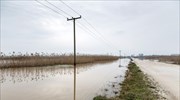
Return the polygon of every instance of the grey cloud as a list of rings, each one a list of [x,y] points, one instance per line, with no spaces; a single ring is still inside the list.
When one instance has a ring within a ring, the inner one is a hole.
[[[130,54],[128,53],[136,54],[140,53],[151,54],[171,54],[178,53],[179,29],[179,1],[112,1],[108,1],[104,2],[100,1],[91,1],[86,2],[82,1],[67,1],[66,3],[68,4],[80,13],[84,17],[109,41],[115,45],[116,50],[106,45],[97,37],[95,38],[91,37],[90,33],[85,32],[77,26],[77,38],[78,52],[86,53],[111,53],[118,54],[118,50],[121,49],[125,53]],[[1,23],[2,27],[2,49],[4,52],[17,51],[39,52],[43,51],[48,52],[72,52],[73,45],[72,22],[67,22],[65,18],[38,4],[34,1],[18,1],[14,2],[10,1],[2,1]],[[71,11],[65,6],[59,2],[55,1],[51,1],[51,2],[74,16],[78,16]],[[82,23],[88,27],[86,22],[81,19],[76,23]],[[21,46],[16,44],[21,43]]]

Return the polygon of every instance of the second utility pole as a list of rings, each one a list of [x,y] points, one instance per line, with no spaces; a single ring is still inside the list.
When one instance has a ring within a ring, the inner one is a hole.
[[[67,18],[67,21],[73,20],[74,36],[74,100],[76,100],[76,40],[75,27],[75,21],[76,19],[80,19],[81,17],[82,16],[74,18],[72,17],[71,19]]]

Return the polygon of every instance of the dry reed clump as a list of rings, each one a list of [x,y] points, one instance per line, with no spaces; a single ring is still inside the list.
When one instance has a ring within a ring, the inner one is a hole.
[[[63,64],[61,65],[68,64],[73,64],[74,62],[74,56],[72,55],[36,55],[30,54],[32,55],[20,55],[14,56],[16,55],[10,56],[1,56],[0,59],[0,67],[26,67],[43,66],[52,65]],[[77,62],[75,63],[79,64],[86,63],[91,63],[101,61],[106,61],[115,60],[119,58],[117,56],[103,55],[78,55],[77,58]]]
[[[175,64],[180,64],[180,55],[155,55],[153,56],[146,56],[143,58],[148,59],[154,59],[158,60],[162,62],[167,62]]]

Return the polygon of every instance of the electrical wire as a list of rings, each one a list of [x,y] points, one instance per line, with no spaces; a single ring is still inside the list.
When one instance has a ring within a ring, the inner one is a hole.
[[[97,30],[93,25],[89,23],[85,17],[82,18],[88,25],[89,26],[97,33],[98,33],[98,37],[100,37],[103,41],[107,43],[108,41],[108,45],[109,45],[114,48],[116,46],[112,46],[114,45],[108,40],[98,31]],[[61,0],[58,1],[60,1],[69,8],[77,14],[80,15],[80,14],[71,7]],[[95,34],[95,33],[91,31],[91,33]],[[87,27],[85,28],[89,30]],[[117,50],[116,48],[115,50]],[[84,26],[85,26],[85,25],[84,24]]]
[[[37,0],[34,0],[37,2],[47,8],[60,15],[66,18],[67,18],[67,17],[55,10],[44,4]]]
[[[78,23],[78,24],[82,26],[81,27],[84,31],[88,32],[91,36],[99,41],[104,43],[106,46],[110,48],[110,47],[114,49],[114,50],[118,50],[116,49],[109,44],[105,41],[103,41],[103,39],[98,38],[96,34],[90,30],[84,25],[82,23]]]
[[[45,0],[47,3],[59,10],[65,14],[71,17],[72,17],[72,16],[64,11],[53,4],[47,0]]]
[[[98,40],[96,36],[93,35],[95,34],[93,34],[85,29],[86,28],[83,28],[81,24],[78,23],[77,26],[81,29],[86,33],[90,33],[87,35],[89,35],[96,40],[100,41],[99,40],[99,38]],[[109,47],[109,46],[104,44],[104,45]]]
[[[89,31],[89,33],[96,35],[94,37],[98,37],[102,39],[103,40],[103,44],[104,43],[110,47],[114,49],[114,48],[111,44],[107,43],[107,41],[100,36],[97,36],[96,33],[92,32],[88,27],[85,26],[87,25],[82,25],[82,22],[81,24],[82,26]],[[62,10],[53,4],[49,2],[46,0],[44,1],[46,1],[51,5],[58,9],[58,10],[62,11]],[[73,9],[71,7],[66,4],[67,7]],[[72,16],[70,14],[66,13],[67,15]],[[72,11],[76,12],[78,14],[80,13],[78,13],[74,10]],[[91,27],[92,26],[89,22],[88,25],[89,23]],[[64,1],[63,4],[65,4]],[[64,12],[64,11],[63,10],[63,12]],[[95,27],[93,27],[93,28],[94,28]],[[97,39],[98,38],[96,38],[96,39]],[[115,50],[116,50],[116,49],[115,48]]]
[[[65,5],[70,9],[76,13],[77,15],[81,15],[80,14],[68,5],[64,2],[62,0],[58,0],[61,2]]]
[[[84,17],[85,22],[89,24],[87,25],[90,26],[95,30],[96,33],[92,32],[94,31],[90,31],[92,30],[90,29],[81,23],[78,23],[87,30],[89,31],[88,34],[89,32],[92,36],[93,33],[93,37],[95,37],[98,41],[99,39],[102,40],[103,44],[104,43],[109,47],[113,48],[114,50],[118,50],[116,49],[112,46],[113,45],[108,42],[107,41],[107,40],[103,38],[103,36],[95,34],[98,33],[100,33],[87,21]],[[66,15],[71,16],[71,15],[62,10],[53,4],[46,0],[45,1],[47,2],[52,6],[65,13]],[[36,0],[34,0],[46,7],[59,14],[62,15],[62,14],[57,11],[42,3]],[[80,15],[79,13],[78,13],[72,8],[65,3],[63,1],[63,5],[64,3],[68,8],[73,9],[74,12]],[[66,19],[67,17],[63,15]],[[97,38],[98,36],[99,38],[100,39]]]
[[[101,40],[101,42],[105,43],[107,46],[113,48],[114,50],[118,50],[112,46],[112,45],[102,38],[100,36],[97,36],[97,34],[92,31],[87,27],[81,23],[78,23],[87,30],[90,31],[88,32],[94,35],[95,35],[96,39],[98,38],[96,37],[100,38],[98,40]]]

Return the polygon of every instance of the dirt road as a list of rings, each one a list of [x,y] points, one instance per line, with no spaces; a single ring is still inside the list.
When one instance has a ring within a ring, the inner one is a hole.
[[[142,71],[147,74],[153,78],[154,78],[155,81],[159,83],[159,84],[164,90],[168,91],[168,96],[167,98],[171,100],[180,100],[180,65],[170,64],[168,64],[160,62],[155,61],[143,60],[134,59],[135,63],[139,66]]]

